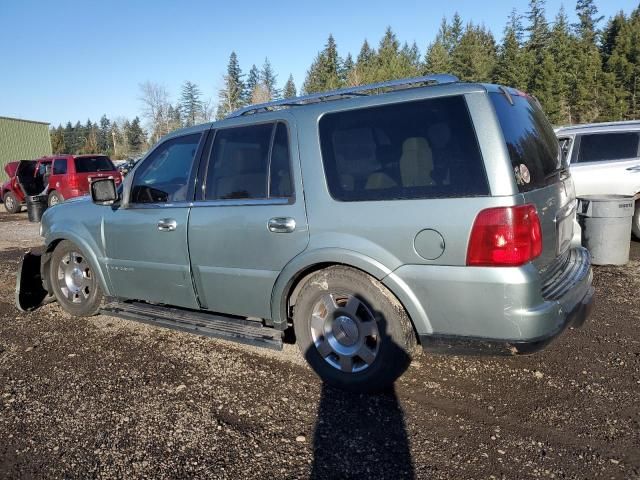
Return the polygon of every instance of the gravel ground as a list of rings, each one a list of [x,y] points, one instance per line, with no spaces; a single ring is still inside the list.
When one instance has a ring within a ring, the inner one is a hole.
[[[36,226],[27,223],[25,215],[0,215],[0,478],[434,478],[640,478],[640,243],[632,242],[632,260],[625,268],[596,267],[597,304],[591,321],[581,329],[568,331],[544,351],[528,357],[478,357],[418,356],[392,392],[375,396],[350,395],[323,386],[306,366],[294,345],[285,345],[284,352],[273,352],[166,330],[104,316],[83,319],[71,317],[53,303],[27,315],[18,312],[12,304],[16,264],[23,249],[40,243]]]

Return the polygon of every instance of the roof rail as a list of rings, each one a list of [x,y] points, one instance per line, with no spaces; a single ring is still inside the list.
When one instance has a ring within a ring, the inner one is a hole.
[[[330,91],[316,93],[298,97],[288,98],[270,102],[246,106],[228,114],[226,119],[239,117],[245,115],[271,111],[294,106],[298,106],[334,100],[356,96],[366,96],[369,92],[377,90],[392,91],[409,88],[413,88],[431,84],[440,84],[453,83],[460,80],[455,76],[448,74],[434,74],[423,76],[389,81],[352,87],[348,87]]]

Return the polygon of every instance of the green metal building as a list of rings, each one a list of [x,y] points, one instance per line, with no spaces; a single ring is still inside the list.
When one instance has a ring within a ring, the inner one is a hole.
[[[2,182],[7,179],[4,167],[8,162],[24,159],[34,159],[46,155],[51,155],[52,151],[48,123],[4,117],[0,116],[0,181]]]

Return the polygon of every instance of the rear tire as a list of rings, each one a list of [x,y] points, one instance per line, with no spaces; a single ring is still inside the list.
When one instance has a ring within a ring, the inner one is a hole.
[[[21,204],[18,200],[16,196],[12,192],[8,192],[4,195],[3,200],[6,211],[11,214],[19,213],[21,209]]]
[[[640,240],[640,200],[636,201],[634,217],[632,219],[632,230],[633,234],[636,238],[636,239]]]
[[[64,240],[57,245],[51,258],[49,273],[50,286],[59,304],[70,314],[78,316],[91,316],[98,313],[103,297],[97,277],[84,253],[72,242]]]
[[[48,200],[48,206],[50,207],[56,205],[56,204],[64,202],[64,198],[63,197],[60,193],[56,191],[51,191],[53,192],[49,193]]]
[[[294,313],[294,327],[298,346],[314,371],[326,383],[345,390],[362,393],[376,392],[390,387],[407,368],[417,342],[410,320],[402,305],[386,287],[375,279],[355,269],[344,266],[334,266],[318,271],[307,278],[297,297]]]

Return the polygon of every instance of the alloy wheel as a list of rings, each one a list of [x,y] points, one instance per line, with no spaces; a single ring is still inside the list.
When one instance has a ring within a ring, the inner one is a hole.
[[[314,306],[310,326],[312,340],[319,354],[331,366],[346,373],[355,373],[363,371],[372,365],[376,358],[380,347],[380,337],[376,320],[369,308],[363,301],[350,294],[340,295],[326,292]]]
[[[68,301],[72,303],[79,304],[85,303],[90,297],[96,286],[95,278],[85,256],[75,251],[71,251],[64,255],[59,263],[57,274],[58,286],[61,292]]]

